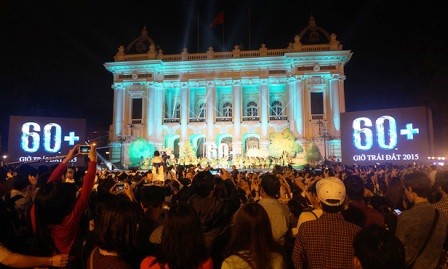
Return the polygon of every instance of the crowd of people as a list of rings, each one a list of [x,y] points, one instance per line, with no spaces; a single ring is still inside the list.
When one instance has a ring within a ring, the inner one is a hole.
[[[175,268],[246,268],[250,269],[281,268],[444,268],[448,232],[448,170],[432,165],[419,165],[399,166],[390,164],[367,166],[346,166],[339,163],[331,163],[314,167],[307,166],[300,170],[278,165],[268,169],[254,171],[235,167],[228,169],[197,165],[167,165],[156,151],[153,168],[145,171],[108,171],[97,167],[95,145],[89,152],[87,169],[68,167],[69,161],[80,153],[76,145],[56,167],[24,165],[13,168],[5,167],[0,168],[0,266],[19,268],[85,268],[89,269],[140,268],[144,269]]]

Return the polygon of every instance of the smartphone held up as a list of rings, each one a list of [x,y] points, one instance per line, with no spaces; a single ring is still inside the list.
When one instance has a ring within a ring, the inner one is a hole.
[[[79,153],[83,155],[88,155],[91,149],[91,146],[89,145],[80,145],[79,148]]]

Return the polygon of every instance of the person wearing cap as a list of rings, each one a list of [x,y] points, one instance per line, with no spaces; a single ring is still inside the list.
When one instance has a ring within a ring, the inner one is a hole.
[[[289,209],[286,204],[281,204],[278,199],[280,198],[280,181],[274,175],[270,174],[265,174],[261,176],[260,188],[259,188],[261,200],[260,198],[259,203],[266,211],[270,220],[274,240],[284,246],[287,236],[292,236],[291,227],[291,223],[290,218],[291,214]]]
[[[323,213],[320,218],[303,223],[300,228],[294,246],[292,257],[294,264],[294,268],[353,268],[353,257],[354,253],[353,249],[352,242],[360,227],[346,221],[340,213],[343,210],[346,197],[346,192],[344,184],[340,179],[333,177],[329,177],[320,180],[316,186],[317,193]]]

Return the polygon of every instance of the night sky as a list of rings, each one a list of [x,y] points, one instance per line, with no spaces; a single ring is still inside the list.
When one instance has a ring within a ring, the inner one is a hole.
[[[192,53],[199,51],[204,53],[210,44],[218,51],[222,51],[221,29],[209,27],[215,16],[223,10],[225,15],[225,50],[229,51],[237,43],[245,50],[258,49],[263,42],[269,49],[285,48],[302,29],[307,26],[310,15],[314,16],[316,23],[330,33],[336,33],[344,48],[355,53],[345,68],[346,111],[353,111],[426,105],[432,109],[437,153],[447,155],[448,141],[448,21],[448,1],[441,0],[429,1],[396,0],[372,1],[296,0],[256,1],[232,0],[219,2],[210,0],[112,1],[33,1],[5,0],[0,2],[0,103],[0,123],[3,153],[7,147],[9,116],[16,115],[86,118],[88,132],[107,130],[112,121],[113,100],[112,75],[102,66],[106,62],[111,62],[120,45],[126,46],[139,36],[143,26],[147,26],[149,34],[157,45],[167,54],[178,54],[185,46]],[[249,45],[249,10],[251,37]],[[199,15],[199,45],[197,40]]]

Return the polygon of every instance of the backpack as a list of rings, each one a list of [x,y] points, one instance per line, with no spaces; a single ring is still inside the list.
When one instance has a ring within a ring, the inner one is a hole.
[[[2,231],[5,231],[2,240],[5,246],[7,246],[10,251],[26,254],[31,254],[32,245],[33,241],[33,235],[30,223],[26,220],[25,216],[19,214],[19,213],[15,206],[17,201],[25,197],[21,195],[17,195],[13,197],[9,193],[5,195],[4,199],[0,199],[0,211],[1,217],[0,221],[1,223]]]

